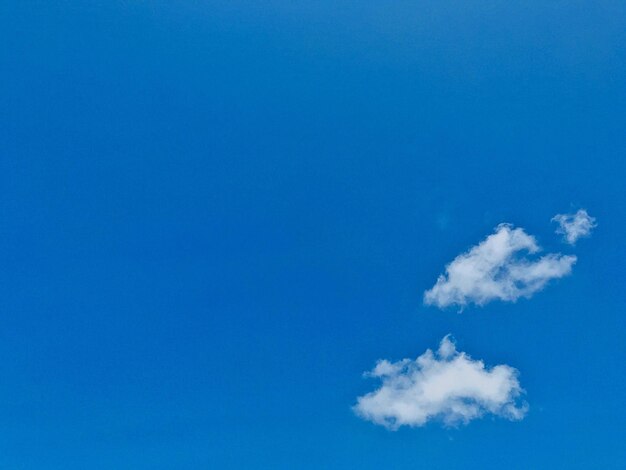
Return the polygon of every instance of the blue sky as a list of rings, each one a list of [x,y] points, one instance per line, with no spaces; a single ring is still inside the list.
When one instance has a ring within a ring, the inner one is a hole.
[[[6,1],[0,5],[0,171],[0,469],[147,468],[379,469],[626,468],[625,332],[626,142],[626,5],[622,2],[427,2],[51,1]],[[521,421],[490,415],[451,428],[436,420],[394,431],[359,418],[351,407],[380,383],[362,375],[380,360],[416,359],[451,333],[458,349],[491,367],[502,364],[515,368],[529,408]],[[569,275],[551,281],[531,298],[441,309],[424,303],[424,295],[454,258],[479,243],[503,222],[525,229],[546,252],[578,257]],[[551,217],[585,208],[599,223],[590,237],[564,245]]]

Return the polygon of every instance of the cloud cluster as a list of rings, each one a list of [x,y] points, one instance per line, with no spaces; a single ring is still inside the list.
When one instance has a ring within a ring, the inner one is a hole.
[[[365,419],[394,430],[404,425],[414,427],[423,425],[432,420],[441,420],[445,425],[452,426],[467,423],[486,414],[491,414],[511,420],[521,420],[527,411],[527,404],[521,401],[522,389],[519,383],[517,370],[507,365],[499,365],[488,369],[481,360],[474,360],[463,352],[458,352],[449,335],[444,337],[436,353],[429,349],[415,360],[405,359],[394,363],[381,359],[367,376],[378,378],[383,382],[380,388],[357,399],[357,403],[353,408],[356,414]]]
[[[522,420],[529,406],[522,399],[523,391],[518,380],[518,371],[507,364],[487,368],[484,363],[456,350],[456,346],[448,334],[441,342],[436,353],[429,349],[415,360],[406,359],[396,362],[379,360],[373,370],[364,375],[381,380],[380,388],[358,398],[353,410],[358,416],[393,430],[405,425],[411,427],[422,426],[432,420],[438,420],[449,426],[468,423],[472,420],[490,414],[512,420]],[[539,256],[540,248],[535,238],[520,229],[505,223],[496,227],[495,232],[448,264],[433,287],[424,293],[424,303],[442,308],[452,305],[463,307],[471,303],[482,305],[494,300],[514,302],[521,297],[529,297],[541,289],[551,280],[568,275],[577,260],[576,256],[551,253]],[[595,219],[582,209],[573,214],[558,214],[552,220],[560,223],[557,232],[563,234],[567,243],[574,244],[578,238],[589,235],[595,225]]]
[[[573,246],[579,238],[589,236],[593,228],[596,227],[595,218],[590,216],[584,209],[580,209],[574,214],[558,214],[552,218],[552,221],[556,221],[559,225],[555,233],[564,234],[564,240]]]
[[[456,257],[445,269],[445,274],[440,275],[435,285],[424,293],[424,303],[442,308],[452,305],[464,306],[470,303],[483,305],[493,300],[514,301],[521,297],[528,297],[540,290],[552,279],[560,278],[570,273],[576,257],[571,255],[547,254],[539,258],[530,259],[528,255],[534,255],[541,250],[534,237],[526,233],[520,228],[514,228],[508,224],[500,224],[494,233],[468,251]]]

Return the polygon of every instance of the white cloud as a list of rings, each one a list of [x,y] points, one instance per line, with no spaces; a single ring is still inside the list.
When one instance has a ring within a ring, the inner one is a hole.
[[[494,233],[468,251],[456,257],[445,269],[445,274],[440,275],[435,285],[424,293],[424,303],[442,308],[452,305],[464,306],[471,302],[481,306],[493,300],[514,301],[521,297],[528,297],[540,290],[552,279],[559,278],[569,274],[576,260],[576,256],[566,256],[559,254],[547,254],[539,258],[530,259],[527,255],[538,253],[540,249],[534,237],[526,233],[520,228],[514,228],[508,224],[500,224]]]
[[[528,405],[520,399],[523,392],[518,380],[518,370],[507,365],[499,365],[488,369],[482,361],[472,359],[463,352],[458,352],[449,335],[443,338],[436,354],[429,349],[415,360],[405,359],[394,363],[381,359],[367,376],[378,378],[383,382],[379,389],[357,398],[357,404],[352,408],[358,416],[393,430],[405,425],[413,427],[423,425],[432,420],[441,420],[447,426],[463,424],[489,413],[511,420],[521,420],[527,412]]]
[[[568,243],[572,245],[581,237],[589,236],[592,229],[596,227],[595,218],[588,215],[585,209],[580,209],[574,214],[558,214],[552,218],[552,221],[556,221],[559,225],[556,231],[556,233],[564,235],[564,240]]]

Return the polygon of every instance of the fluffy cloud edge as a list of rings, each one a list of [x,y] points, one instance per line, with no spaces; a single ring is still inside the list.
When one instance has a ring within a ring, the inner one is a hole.
[[[429,349],[414,360],[406,359],[395,362],[380,359],[371,371],[363,375],[379,379],[382,385],[377,389],[357,398],[357,402],[352,408],[355,414],[361,418],[395,431],[402,426],[421,427],[432,421],[437,421],[448,427],[463,425],[488,414],[514,421],[522,420],[528,411],[528,404],[521,399],[525,393],[519,382],[517,369],[503,364],[489,368],[480,360],[475,360],[465,353],[457,351],[454,341],[449,334],[442,339],[436,353]]]

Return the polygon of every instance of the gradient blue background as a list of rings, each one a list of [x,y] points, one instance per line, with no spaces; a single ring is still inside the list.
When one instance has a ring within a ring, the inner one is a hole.
[[[45,1],[7,0],[0,7],[0,468],[15,469],[251,469],[437,469],[626,468],[625,346],[626,4],[621,1],[357,1]],[[435,425],[392,432],[355,418],[349,407],[377,383],[360,376],[380,358],[416,357],[449,333],[458,338],[458,348],[492,365],[506,363],[519,369],[531,411],[521,423],[487,417],[456,430]],[[499,222],[512,222],[535,235],[546,250],[579,255],[573,275],[554,283],[530,300],[447,312],[422,306],[422,295],[452,258],[486,236]],[[581,207],[599,220],[596,232],[573,249],[559,242],[551,216]]]

